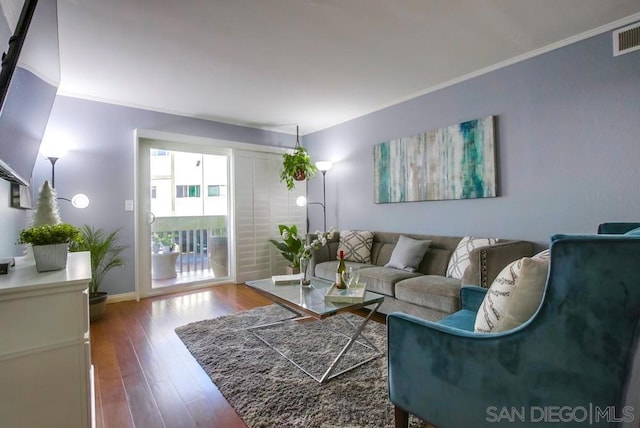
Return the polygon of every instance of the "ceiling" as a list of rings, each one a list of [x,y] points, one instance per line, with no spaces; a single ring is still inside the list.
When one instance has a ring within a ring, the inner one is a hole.
[[[59,0],[59,19],[61,74],[60,94],[200,118],[294,133],[296,123],[304,135],[360,116],[511,61],[614,22],[625,23],[640,19],[640,0],[182,0]]]

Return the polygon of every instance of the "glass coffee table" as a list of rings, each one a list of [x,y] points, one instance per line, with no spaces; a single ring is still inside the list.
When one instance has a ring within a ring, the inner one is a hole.
[[[322,383],[364,364],[382,355],[381,351],[362,333],[363,329],[382,304],[384,299],[383,295],[367,291],[362,302],[353,303],[325,301],[325,293],[333,283],[313,276],[309,287],[302,287],[298,284],[286,285],[275,285],[271,278],[247,282],[246,284],[260,294],[291,312],[293,316],[270,323],[249,327],[247,330],[298,368],[318,382]],[[367,316],[357,325],[345,317],[350,328],[347,333],[341,332],[336,332],[347,337],[348,341],[327,368],[322,375],[317,376],[313,374],[258,334],[258,331],[284,323],[313,319],[319,320],[343,313],[352,311],[374,305]],[[373,354],[339,371],[334,372],[342,358],[355,342],[372,350]]]

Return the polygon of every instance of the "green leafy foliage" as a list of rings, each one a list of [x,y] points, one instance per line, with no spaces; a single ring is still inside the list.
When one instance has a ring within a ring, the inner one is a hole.
[[[175,242],[175,236],[173,232],[153,232],[153,240],[156,244],[165,246],[169,247],[170,251],[173,251],[175,246],[177,245]]]
[[[81,231],[76,227],[66,223],[59,223],[61,224],[49,225],[34,226],[21,230],[19,233],[18,243],[23,244],[29,243],[33,245],[42,245],[66,243],[71,243],[83,240],[82,239]]]
[[[125,266],[125,259],[121,256],[127,246],[117,244],[119,229],[107,234],[103,229],[96,229],[88,225],[84,225],[81,230],[82,236],[82,240],[71,245],[71,251],[89,251],[91,255],[91,264],[92,278],[89,287],[89,293],[92,298],[99,292],[100,286],[105,276],[112,268]]]
[[[302,180],[314,177],[318,169],[312,164],[311,159],[306,149],[301,146],[297,146],[294,150],[292,154],[288,153],[283,153],[283,168],[280,177],[280,181],[286,183],[288,190],[292,190],[295,186],[295,181],[301,181],[301,174],[305,176]]]
[[[281,253],[293,268],[299,268],[299,253],[304,246],[302,240],[297,233],[297,227],[294,225],[290,226],[283,225],[279,225],[278,228],[283,241],[279,242],[272,239],[268,241],[273,244],[279,249]]]
[[[316,249],[323,245],[326,245],[328,239],[331,239],[336,231],[332,226],[329,232],[316,232],[316,236],[309,245],[306,242],[306,238],[298,236],[297,226],[278,225],[279,231],[283,241],[281,242],[272,239],[268,240],[277,247],[285,258],[290,262],[290,266],[294,268],[300,268],[300,257],[311,258],[311,249]]]

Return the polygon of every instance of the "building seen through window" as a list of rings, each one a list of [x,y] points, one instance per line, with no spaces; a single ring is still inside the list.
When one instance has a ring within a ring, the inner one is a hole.
[[[228,212],[227,189],[227,166],[228,160],[227,156],[173,151],[158,149],[151,149],[150,164],[151,186],[151,210],[156,217],[185,216],[226,216]]]

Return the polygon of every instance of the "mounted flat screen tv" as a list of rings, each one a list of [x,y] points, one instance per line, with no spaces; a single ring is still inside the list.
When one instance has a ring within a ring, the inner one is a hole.
[[[6,39],[7,49],[3,55],[0,77],[0,178],[23,185],[29,184],[60,80],[57,9],[57,0],[0,0],[2,11],[0,18],[0,42]]]

